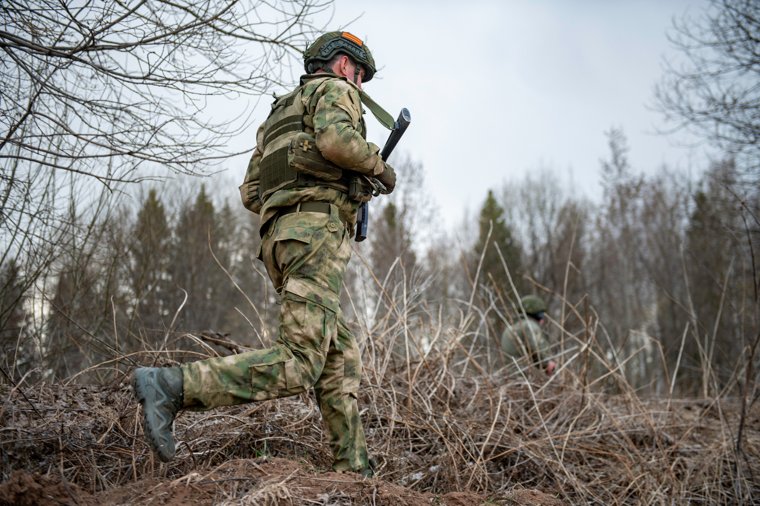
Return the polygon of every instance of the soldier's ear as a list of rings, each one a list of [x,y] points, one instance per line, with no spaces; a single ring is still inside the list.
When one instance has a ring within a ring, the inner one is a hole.
[[[353,63],[355,62],[347,55],[343,54],[340,57],[340,67],[342,72],[348,77],[352,77],[353,72],[349,72],[348,65],[355,64],[358,68],[358,64]]]

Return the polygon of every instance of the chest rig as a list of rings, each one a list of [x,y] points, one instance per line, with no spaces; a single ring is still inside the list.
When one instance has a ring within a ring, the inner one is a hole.
[[[279,98],[275,102],[264,126],[262,158],[260,162],[260,179],[259,194],[263,200],[276,191],[282,189],[320,185],[334,188],[348,193],[352,171],[346,171],[323,157],[317,147],[314,135],[313,112],[316,105],[311,103],[319,98],[317,92],[321,84],[310,80],[290,93]],[[366,128],[363,118],[359,130],[362,137],[366,138]],[[322,78],[318,81],[324,82],[327,78]]]

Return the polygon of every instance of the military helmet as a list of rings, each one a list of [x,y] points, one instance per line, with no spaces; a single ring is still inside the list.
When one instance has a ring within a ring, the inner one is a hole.
[[[360,38],[348,32],[335,31],[326,33],[315,40],[303,53],[304,66],[307,73],[312,73],[318,68],[317,64],[330,61],[336,54],[343,53],[349,56],[365,69],[365,74],[362,80],[366,82],[370,81],[376,71],[375,62],[369,49]]]
[[[545,312],[547,308],[545,302],[540,297],[533,295],[526,295],[521,300],[521,305],[523,310],[525,314],[530,315],[538,315]]]

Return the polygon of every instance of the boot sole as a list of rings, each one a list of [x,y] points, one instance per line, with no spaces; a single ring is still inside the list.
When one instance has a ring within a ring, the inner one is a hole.
[[[141,371],[137,370],[133,373],[132,384],[134,393],[143,408],[143,421],[144,435],[152,449],[157,455],[161,461],[166,462],[172,460],[175,455],[175,448],[162,444],[157,435],[146,406],[149,403],[155,406],[159,400],[165,400],[165,396],[158,395],[159,391],[156,385],[156,379],[155,374],[151,374],[151,371]]]

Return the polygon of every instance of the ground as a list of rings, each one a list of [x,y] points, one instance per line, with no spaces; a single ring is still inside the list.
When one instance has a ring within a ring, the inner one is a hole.
[[[154,505],[177,506],[190,504],[197,505],[277,505],[281,504],[358,505],[421,506],[425,505],[468,506],[488,503],[488,498],[475,493],[455,492],[439,495],[418,492],[380,479],[366,479],[351,473],[318,472],[301,463],[286,459],[261,457],[257,459],[244,459],[234,460],[206,472],[193,472],[177,479],[157,478],[144,479],[93,494],[58,478],[21,471],[14,472],[9,480],[0,485],[0,504],[24,506],[41,505]],[[557,499],[536,490],[515,490],[500,500],[500,504],[526,504],[548,506],[564,504]]]
[[[403,388],[370,389],[361,402],[370,451],[377,462],[376,477],[367,480],[353,473],[337,474],[330,470],[331,458],[316,404],[309,395],[200,412],[183,411],[176,421],[177,457],[169,463],[159,463],[142,437],[141,413],[124,375],[109,385],[39,384],[31,388],[0,386],[0,505],[247,505],[450,505],[670,504],[701,503],[748,504],[760,496],[760,409],[756,403],[733,399],[642,399],[633,395],[592,394],[567,383],[543,386],[522,381],[498,386],[488,377],[460,379],[454,384],[431,380],[418,389],[430,396],[405,397]],[[428,405],[411,404],[422,398]]]

